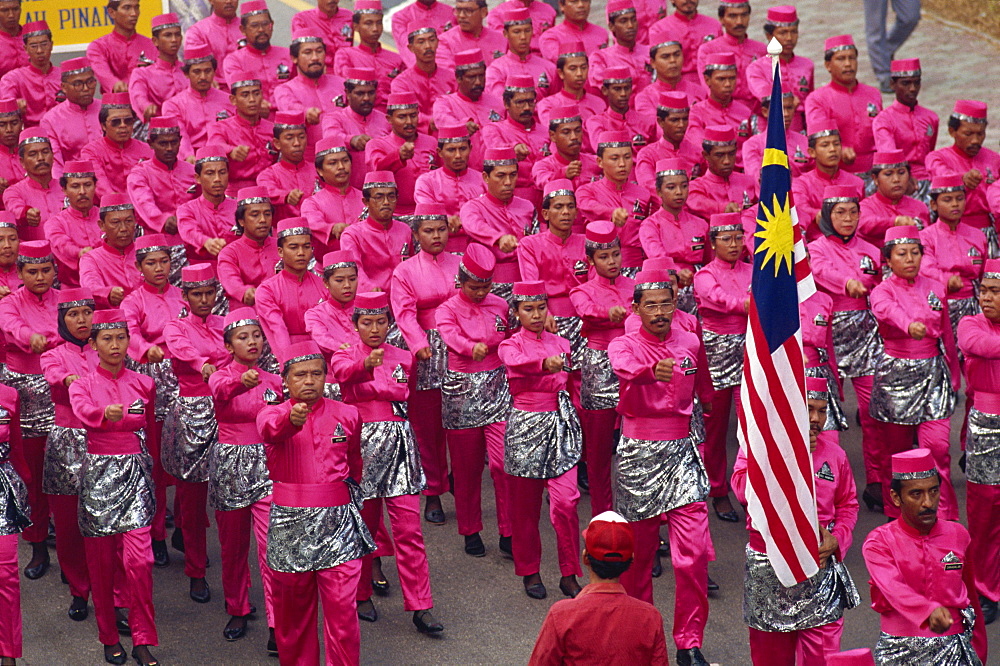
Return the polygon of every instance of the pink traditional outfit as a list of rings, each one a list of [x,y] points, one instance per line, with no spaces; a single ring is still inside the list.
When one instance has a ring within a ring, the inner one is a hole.
[[[464,52],[474,50],[479,52],[479,59],[486,65],[507,53],[508,44],[502,33],[502,29],[493,29],[483,25],[478,35],[463,30],[456,24],[455,28],[439,34],[439,48],[437,54],[439,66],[449,70],[455,69],[457,55]],[[496,8],[494,8],[487,17],[491,17]]]
[[[301,205],[316,189],[317,173],[312,160],[306,158],[294,165],[283,157],[279,157],[278,161],[264,169],[257,176],[256,181],[257,185],[265,188],[274,208],[274,218],[276,222],[286,218],[301,216]],[[275,115],[274,131],[279,132],[296,129],[307,129],[303,112],[292,113],[280,112]],[[303,192],[302,198],[296,206],[287,202],[287,197],[294,189]]]
[[[940,282],[919,273],[912,281],[894,274],[873,289],[870,296],[871,307],[884,342],[884,351],[876,363],[869,413],[880,423],[886,447],[883,463],[888,469],[887,458],[902,448],[909,448],[916,434],[920,447],[930,451],[938,467],[941,478],[941,502],[939,513],[943,520],[958,520],[958,509],[955,493],[950,480],[950,418],[955,409],[957,388],[960,381],[954,338],[943,296],[945,291]],[[883,249],[899,244],[921,244],[915,227],[891,227],[886,234]],[[889,497],[889,478],[882,477],[884,507],[887,516],[895,517],[900,513]],[[909,328],[913,322],[922,322],[927,334],[918,341],[911,336]]]
[[[683,54],[683,65],[682,72],[685,79],[698,84],[703,84],[703,70],[698,70],[697,59],[700,47],[706,43],[723,35],[719,21],[712,17],[700,14],[696,10],[692,18],[677,11],[649,26],[647,41],[651,46],[671,41],[680,41]]]
[[[391,24],[391,30],[393,38],[407,67],[412,68],[415,64],[415,57],[405,46],[411,33],[423,27],[432,28],[440,36],[451,30],[458,24],[453,6],[434,0],[429,3],[418,2],[408,5],[393,14]]]
[[[295,67],[288,48],[271,44],[263,51],[257,49],[251,43],[247,46],[230,53],[220,65],[221,78],[230,85],[233,81],[253,78],[261,81],[264,100],[274,103],[275,99],[275,88],[292,78]],[[257,13],[255,1],[241,6],[241,16]]]
[[[398,194],[397,205],[395,211],[396,215],[409,215],[413,213],[415,202],[413,197],[416,180],[421,175],[437,167],[437,145],[435,140],[428,135],[418,133],[412,141],[414,145],[412,158],[405,160],[400,157],[400,149],[408,140],[392,132],[384,136],[374,138],[366,144],[365,152],[366,172],[381,171],[390,171],[394,174]],[[418,108],[418,101],[413,93],[391,93],[388,98],[387,111]]]
[[[819,228],[817,216],[823,204],[824,192],[827,187],[850,187],[857,191],[853,197],[861,199],[866,184],[859,177],[844,170],[838,165],[835,172],[832,176],[825,173],[818,167],[801,174],[799,178],[793,180],[792,192],[798,214],[799,224],[802,228],[806,238],[810,242],[824,236]],[[811,128],[807,140],[814,141],[824,137],[841,134],[833,122],[827,122]]]
[[[357,222],[365,208],[361,191],[348,183],[343,188],[320,181],[314,194],[301,202],[301,215],[306,218],[313,237],[314,255],[321,256],[327,252],[340,249],[340,238],[331,238],[331,233],[335,225],[342,224],[352,225]],[[348,153],[348,148],[337,138],[325,138],[316,145],[316,159],[321,159],[332,153]]]
[[[684,207],[676,215],[665,207],[661,207],[658,211],[642,222],[639,229],[639,237],[644,255],[648,258],[670,257],[679,269],[687,269],[693,272],[711,260],[712,252],[711,245],[708,241],[708,224],[705,220],[694,215]],[[654,185],[657,178],[689,174],[685,161],[681,159],[665,159],[657,161],[653,177]],[[681,301],[681,293],[677,299]]]
[[[238,205],[235,199],[226,197],[218,204],[211,202],[204,195],[193,200],[189,200],[177,207],[175,211],[178,234],[183,242],[186,254],[190,263],[205,263],[216,264],[220,255],[213,256],[205,248],[205,244],[209,239],[220,238],[226,241],[227,246],[239,238],[234,229],[235,215]],[[207,146],[197,152],[197,163],[202,165],[212,162],[228,162],[224,148],[217,146]]]
[[[44,185],[33,175],[28,175],[4,190],[2,197],[5,210],[13,214],[17,222],[18,236],[21,241],[46,240],[44,229],[45,222],[63,209],[64,196],[57,177],[50,173],[48,182]],[[19,138],[18,149],[31,144],[46,143],[53,147],[51,139],[45,132],[36,128],[22,131]],[[35,225],[28,224],[27,211],[33,208],[40,212],[40,222]]]
[[[148,232],[163,233],[166,222],[171,217],[177,218],[181,206],[192,200],[196,176],[194,166],[180,158],[170,167],[153,156],[149,159],[138,163],[128,172],[127,191],[136,211],[137,223],[141,223]],[[149,121],[149,138],[167,134],[181,135],[179,125],[176,118],[158,117]],[[169,234],[172,246],[181,245],[181,238],[176,234]],[[179,254],[172,252],[171,257],[175,263],[181,263]]]
[[[24,100],[26,104],[24,115],[24,127],[38,126],[43,115],[57,104],[57,100],[61,87],[62,74],[60,68],[55,67],[50,60],[47,72],[43,72],[27,61],[24,65],[5,72],[0,80],[0,98],[7,99]],[[22,30],[22,37],[25,41],[30,36],[47,36],[50,40],[53,34],[44,20],[25,24]],[[27,52],[23,48],[19,55]]]
[[[213,12],[206,17],[196,22],[185,31],[184,38],[184,49],[185,61],[192,52],[205,52],[215,58],[217,73],[222,66],[227,57],[241,48],[241,43],[245,43],[245,38],[241,30],[241,21],[239,15],[226,19]]]
[[[421,251],[411,259],[400,264],[394,270],[389,291],[393,315],[408,348],[414,353],[426,347],[431,350],[431,357],[425,360],[417,360],[415,377],[408,401],[409,417],[419,449],[426,480],[425,495],[438,496],[445,494],[449,489],[446,441],[442,420],[442,386],[448,367],[447,349],[437,328],[436,315],[441,305],[455,294],[460,258],[446,250],[436,255]],[[416,216],[442,220],[447,215],[440,205],[418,204]]]
[[[538,46],[541,56],[547,60],[554,62],[558,58],[559,44],[564,43],[578,41],[583,43],[588,53],[593,53],[606,47],[609,42],[609,33],[605,28],[588,21],[581,27],[569,22],[564,19],[560,23],[545,31],[539,38]]]
[[[535,334],[523,328],[499,344],[498,353],[506,371],[512,397],[512,409],[508,418],[504,446],[504,468],[506,472],[512,520],[515,574],[524,577],[540,573],[542,549],[538,526],[544,491],[548,491],[550,520],[555,531],[561,577],[582,576],[579,555],[579,522],[577,510],[580,494],[577,484],[577,465],[583,447],[580,423],[568,393],[568,380],[570,344],[566,339],[544,330]],[[547,300],[544,281],[517,282],[513,288],[514,303]],[[544,369],[545,360],[553,356],[563,356],[563,368],[552,374]]]
[[[149,65],[133,69],[128,80],[128,89],[134,111],[139,119],[144,117],[145,110],[152,105],[157,109],[156,115],[163,115],[163,102],[188,88],[188,80],[182,70],[182,64],[179,59],[169,63],[161,54]],[[173,12],[152,17],[152,29],[154,37],[158,31],[181,27],[179,17]],[[149,58],[154,57],[150,53]]]
[[[257,118],[253,123],[237,114],[218,121],[209,127],[207,144],[223,146],[229,156],[239,146],[249,146],[249,152],[243,161],[230,159],[229,186],[227,192],[231,196],[236,194],[239,190],[256,184],[256,176],[274,162],[271,150],[274,126],[272,122],[264,118]],[[240,88],[246,86],[261,86],[260,79],[244,78],[242,73],[239,78],[228,82],[234,94]]]
[[[46,220],[44,224],[45,236],[52,244],[59,271],[59,279],[62,287],[75,287],[80,285],[79,267],[82,249],[88,247],[93,249],[101,245],[103,237],[98,225],[99,219],[99,207],[94,205],[85,213],[69,206]],[[94,165],[88,161],[73,161],[66,163],[63,177],[76,178],[94,177]]]
[[[356,150],[350,145],[354,136],[367,136],[374,138],[385,136],[391,132],[386,116],[380,109],[374,109],[366,116],[362,116],[348,105],[323,114],[321,124],[324,139],[335,141],[346,147],[351,156],[352,161],[351,186],[359,189],[363,183],[366,169],[364,149]],[[359,85],[378,85],[377,77],[374,69],[356,68],[351,67],[345,71],[346,84]]]
[[[419,130],[424,133],[429,133],[433,105],[438,98],[456,90],[455,69],[441,65],[435,57],[434,71],[430,73],[426,72],[417,65],[412,64],[391,82],[390,93],[411,93],[417,96],[420,114]],[[411,26],[411,36],[428,32],[434,32],[434,28],[422,23],[416,23]],[[407,48],[402,51],[412,58],[412,54]],[[408,9],[421,3],[413,3]],[[396,17],[392,22],[395,28]],[[436,4],[444,6],[441,2]]]
[[[685,78],[681,78],[675,85],[666,81],[658,79],[635,94],[632,101],[634,109],[643,116],[650,116],[655,115],[660,101],[664,95],[684,95],[686,101],[692,103],[704,100],[707,96],[703,86],[696,84]],[[659,127],[657,127],[657,134],[660,134]],[[686,104],[683,108],[689,108]]]
[[[578,94],[561,87],[557,91],[538,100],[536,106],[536,113],[542,126],[547,128],[551,119],[560,116],[556,114],[555,107],[561,107],[574,106],[578,108],[579,114],[584,123],[592,116],[603,112],[607,107],[607,103],[603,97],[588,91],[585,85]],[[587,55],[581,42],[573,42],[560,45],[560,58],[584,57]],[[589,148],[589,144],[585,136],[584,147]]]
[[[353,43],[352,11],[341,7],[336,7],[333,14],[329,15],[317,8],[298,11],[292,16],[291,29],[293,33],[298,33],[315,35],[321,38],[326,50],[326,65],[329,71],[333,71],[335,54],[339,49],[350,47]]]
[[[482,302],[476,303],[459,291],[438,307],[435,319],[441,338],[448,350],[448,367],[442,383],[443,422],[451,459],[458,533],[467,537],[477,536],[483,529],[481,504],[482,470],[487,459],[496,497],[497,527],[501,537],[512,536],[511,510],[507,477],[504,470],[504,437],[511,399],[505,370],[497,352],[499,345],[507,336],[508,303],[498,296],[489,293]],[[474,243],[468,246],[459,269],[459,280],[491,280],[496,266],[495,256],[486,248]],[[487,346],[487,354],[481,361],[473,360],[473,349],[481,343]]]
[[[322,599],[324,645],[330,661],[357,664],[360,658],[360,636],[355,601],[362,565],[361,558],[374,550],[374,544],[360,513],[362,501],[357,480],[362,478],[361,419],[356,407],[321,397],[311,407],[304,426],[294,426],[289,417],[297,401],[290,400],[258,410],[257,429],[264,442],[269,475],[274,486],[267,542],[267,563],[272,573],[275,638],[281,659],[294,664],[319,664],[319,649],[317,637],[318,599]],[[283,371],[288,372],[298,363],[324,358],[314,342],[300,342],[283,349]]]
[[[201,93],[188,85],[162,103],[159,115],[176,118],[181,130],[181,142],[180,157],[186,158],[194,154],[208,143],[209,128],[216,122],[236,115],[236,111],[227,94],[214,86]],[[197,49],[187,48],[184,54],[184,63],[189,66],[210,61],[212,54],[206,45]]]
[[[357,335],[352,318],[354,307],[354,298],[345,304],[330,298],[306,310],[304,315],[305,329],[321,350],[328,363],[333,354],[344,345],[355,342]],[[354,256],[342,250],[326,253],[322,259],[323,273],[331,273],[340,268],[351,268],[358,270]],[[328,380],[327,388],[333,391],[332,396],[329,390],[326,396],[340,400],[339,386]],[[359,270],[358,287],[362,286],[361,274]]]
[[[873,122],[873,129],[876,151],[902,150],[911,170],[912,177],[917,181],[930,181],[931,175],[925,162],[928,155],[937,145],[940,118],[934,111],[918,104],[911,107],[903,104],[896,100],[882,110]],[[919,59],[894,60],[891,64],[891,77],[920,77],[922,73]]]
[[[79,526],[83,536],[99,639],[105,647],[119,644],[115,613],[115,588],[125,587],[133,645],[154,645],[158,643],[153,602],[152,558],[150,528],[155,508],[150,452],[160,450],[154,412],[156,388],[152,379],[120,366],[115,374],[101,366],[69,386],[69,402],[74,415],[86,430],[86,452],[80,474]],[[118,309],[94,312],[92,328],[94,332],[128,330],[124,313]],[[123,417],[117,421],[108,420],[105,410],[114,404],[123,408]],[[124,572],[125,580],[116,580]]]
[[[622,418],[621,435],[613,461],[614,497],[616,510],[631,523],[635,536],[634,564],[622,577],[622,584],[631,596],[653,603],[653,585],[649,574],[659,542],[659,526],[664,518],[671,532],[671,553],[676,585],[673,637],[678,650],[701,647],[708,616],[707,580],[710,545],[706,499],[710,484],[689,428],[696,391],[708,385],[698,379],[707,369],[698,364],[700,342],[694,334],[672,325],[662,340],[643,329],[619,337],[610,342],[607,355],[621,386],[618,411]],[[636,290],[670,289],[671,277],[666,270],[642,270],[636,277]],[[653,369],[663,358],[676,361],[670,381],[657,381]],[[698,395],[704,403],[710,396]]]
[[[814,168],[814,162],[808,152],[808,139],[800,132],[790,129],[786,129],[785,136],[789,166],[793,180],[800,178],[804,172]],[[763,132],[748,138],[742,147],[741,154],[744,173],[758,182],[760,179],[761,168],[765,151],[767,134]]]
[[[874,245],[884,238],[887,230],[896,225],[896,218],[900,216],[912,217],[917,223],[918,228],[928,227],[930,214],[928,208],[923,202],[908,196],[903,196],[897,201],[892,200],[880,191],[876,191],[873,195],[866,198],[859,204],[861,209],[858,232],[864,240]],[[892,169],[907,166],[902,150],[894,150],[889,152],[878,152],[874,155],[873,170]]]
[[[510,19],[511,14],[520,10],[527,10],[533,30],[530,48],[533,53],[539,53],[539,38],[546,31],[554,26],[556,22],[556,9],[546,3],[535,0],[506,0],[495,7],[491,8],[487,17],[486,26],[488,30],[501,33],[506,24]]]
[[[438,131],[438,140],[442,139],[441,130],[445,127],[465,126],[465,135],[470,142],[471,152],[469,158],[470,168],[481,170],[484,152],[486,147],[482,134],[477,132],[470,138],[468,134],[468,122],[474,122],[480,130],[492,122],[499,120],[503,104],[501,99],[484,91],[478,100],[473,100],[457,90],[435,98],[430,115]],[[456,55],[452,69],[455,74],[479,67],[485,64],[478,51],[462,51]]]
[[[6,180],[9,187],[26,177],[25,170],[19,159],[17,141],[13,146],[0,145],[0,178]],[[12,98],[0,99],[0,116],[11,120],[16,116],[21,116],[17,100]]]
[[[129,83],[131,71],[141,66],[151,65],[158,51],[150,38],[136,33],[126,38],[114,28],[109,33],[89,43],[86,50],[86,55],[100,84],[102,95],[111,94],[117,82]]]
[[[624,68],[629,72],[634,84],[633,96],[650,84],[651,78],[647,70],[649,59],[648,47],[643,44],[636,43],[631,49],[615,43],[607,47],[592,53],[589,64],[589,82],[591,87],[599,90],[607,74],[608,70]]]
[[[376,287],[381,291],[388,291],[393,270],[403,261],[414,254],[412,229],[402,222],[390,219],[387,225],[375,220],[371,216],[345,229],[341,237],[341,248],[357,259],[360,269],[368,278],[372,287]],[[370,171],[366,177],[364,189],[395,187],[395,180],[391,171]]]
[[[814,75],[815,65],[811,59],[794,53],[787,61],[782,55],[778,60],[783,93],[793,93],[799,102],[791,129],[799,130],[803,128],[804,101],[815,89]],[[757,98],[770,95],[773,77],[773,64],[770,58],[760,57],[747,66],[745,74],[749,91]],[[798,19],[794,7],[787,6],[768,8],[768,22],[776,27],[783,25],[798,25]],[[785,15],[773,21],[772,16],[779,13]]]
[[[12,35],[5,30],[0,31],[0,60],[3,64],[0,68],[0,73],[5,74],[15,68],[22,66],[27,65],[29,61],[23,42],[26,29],[31,24],[25,24],[25,26],[19,27],[17,33]]]
[[[329,69],[317,78],[308,77],[298,70],[296,77],[276,87],[274,94],[274,102],[278,110],[287,114],[306,114],[311,108],[320,109],[320,124],[308,124],[306,128],[308,141],[305,148],[305,161],[310,164],[315,156],[316,145],[324,136],[322,121],[324,116],[339,109],[338,105],[343,103],[344,79]],[[320,38],[311,33],[294,32],[293,43],[299,44],[321,42]],[[328,59],[333,56],[328,53]]]
[[[541,192],[533,181],[531,175],[534,164],[544,156],[548,139],[548,128],[543,127],[536,121],[530,126],[524,125],[505,114],[504,118],[483,127],[479,137],[484,147],[514,147],[521,144],[529,150],[527,156],[519,161],[518,177],[515,187],[515,195],[531,202],[537,207],[541,198]],[[506,83],[505,90],[512,90],[522,92],[530,90],[526,77],[512,77]]]
[[[20,582],[18,568],[18,536],[31,522],[28,517],[29,509],[25,479],[29,474],[24,460],[20,430],[18,393],[13,389],[0,384],[0,470],[0,485],[4,490],[3,509],[0,513],[0,579],[3,583],[0,590],[0,653],[15,658],[22,657],[22,624]]]
[[[732,98],[751,109],[756,109],[759,99],[753,92],[749,84],[747,72],[749,67],[756,61],[761,59],[770,61],[766,57],[766,44],[745,36],[742,41],[727,33],[723,33],[717,38],[704,43],[698,50],[696,61],[696,73],[700,75],[705,71],[716,58],[727,53],[732,54],[737,72],[737,79]]]
[[[132,138],[127,139],[124,144],[119,144],[105,136],[88,143],[80,152],[81,159],[91,161],[94,165],[97,176],[97,196],[102,197],[113,192],[126,192],[128,185],[128,176],[133,167],[142,161],[152,159],[153,152],[146,143]],[[102,109],[131,109],[129,93],[106,93],[102,99]]]
[[[713,215],[724,213],[728,203],[736,203],[743,209],[749,208],[758,201],[759,182],[751,177],[735,171],[725,178],[710,171],[693,180],[690,185],[687,206],[690,212],[709,221]],[[711,126],[706,128],[701,142],[710,146],[737,145],[737,136],[734,128],[722,126]]]
[[[375,101],[375,109],[379,111],[385,108],[387,97],[389,93],[391,81],[405,69],[406,65],[402,57],[398,52],[384,48],[379,42],[369,45],[359,41],[358,45],[338,49],[334,57],[333,71],[340,73],[346,72],[351,68],[360,68],[373,70],[376,74],[378,82]],[[383,15],[382,0],[355,0],[352,16],[360,18],[361,14],[372,14]],[[405,40],[397,43],[405,45]]]
[[[220,282],[231,302],[243,302],[248,289],[256,289],[268,278],[274,276],[279,259],[275,237],[269,235],[259,242],[240,233],[236,239],[226,245],[218,255],[218,270]],[[254,187],[241,190],[237,200],[238,206],[253,203],[267,203],[268,199],[263,189]]]
[[[678,145],[662,136],[657,140],[641,148],[636,155],[635,164],[636,182],[643,184],[654,197],[658,196],[656,189],[656,166],[659,161],[669,159],[681,159],[684,163],[684,168],[693,179],[703,171],[702,164],[703,160],[701,147],[686,132]],[[658,115],[689,111],[689,96],[681,92],[667,92],[660,95],[650,113]]]
[[[560,88],[555,63],[559,56],[546,57],[539,55],[532,51],[523,57],[510,51],[488,64],[486,76],[486,92],[500,99],[502,95],[505,82],[513,76],[525,76],[531,78],[539,99],[554,93]],[[527,23],[534,25],[528,9],[516,9],[509,12],[504,19],[504,28]],[[557,42],[551,46],[557,51]]]
[[[66,100],[55,105],[43,115],[39,124],[41,130],[50,138],[55,156],[55,164],[61,165],[68,161],[80,159],[80,153],[86,144],[101,137],[102,133],[99,117],[101,105],[100,100],[94,99],[85,107]],[[94,73],[88,58],[72,58],[60,64],[60,78],[85,73]]]
[[[113,248],[105,241],[80,258],[80,285],[92,292],[98,309],[112,308],[109,299],[111,291],[117,287],[122,287],[125,297],[140,285],[141,279],[136,268],[136,246],[134,242],[124,249]],[[123,210],[134,210],[134,207],[125,194],[113,193],[103,198],[100,213]]]

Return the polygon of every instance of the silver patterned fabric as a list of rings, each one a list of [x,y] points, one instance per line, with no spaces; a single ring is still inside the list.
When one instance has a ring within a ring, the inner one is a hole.
[[[578,416],[566,391],[560,391],[558,397],[558,409],[554,411],[532,412],[513,408],[507,422],[505,441],[505,472],[510,475],[527,478],[545,479],[558,477],[576,465],[580,458],[582,446],[582,431]]]
[[[693,284],[679,289],[677,293],[676,304],[676,308],[693,315],[698,316],[697,302],[694,296]]]
[[[334,401],[342,402],[342,395],[339,383],[326,382],[324,385],[324,389],[323,393],[324,397]]]
[[[956,394],[951,385],[951,376],[943,356],[924,359],[899,359],[883,353],[876,366],[870,403],[870,415],[878,421],[904,425],[916,425],[924,422],[949,418],[955,410]]]
[[[154,410],[156,420],[161,422],[165,420],[174,403],[179,395],[179,387],[177,378],[173,370],[171,359],[164,359],[158,363],[149,363],[135,364],[134,370],[153,379],[156,387]]]
[[[88,453],[83,463],[78,517],[81,534],[86,537],[99,537],[108,536],[150,526],[155,506],[151,459],[146,453],[123,455],[100,455]]]
[[[978,298],[975,296],[963,299],[956,299],[948,300],[947,303],[949,317],[955,339],[957,340],[957,329],[959,321],[966,316],[973,316],[981,312],[978,302]]]
[[[762,631],[775,632],[791,632],[825,625],[842,617],[844,610],[860,605],[860,597],[846,567],[831,558],[826,567],[807,580],[787,588],[780,583],[766,555],[748,547],[746,551],[743,610],[744,620],[748,627]]]
[[[987,242],[987,249],[989,258],[996,258],[1000,257],[1000,240],[995,227],[992,223],[983,228],[982,226],[981,230],[986,238]],[[991,222],[993,217],[991,214]]]
[[[447,348],[436,329],[431,329],[426,331],[428,343],[432,355],[429,359],[417,361],[417,378],[414,390],[434,390],[442,387],[448,365]]]
[[[26,527],[31,526],[27,487],[10,462],[5,459],[0,465],[0,536],[7,536],[21,533]],[[9,453],[9,442],[0,443],[0,458],[5,458]]]
[[[743,359],[745,347],[745,334],[718,334],[704,329],[703,338],[714,390],[719,390],[740,385],[742,380]]]
[[[985,485],[1000,485],[1000,415],[988,414],[973,408],[968,413],[968,430],[966,442],[966,474],[969,481]]]
[[[511,401],[505,368],[501,366],[496,369],[470,373],[447,370],[442,387],[442,409],[443,425],[445,429],[466,429],[484,427],[492,423],[507,421],[511,406]]]
[[[494,282],[490,292],[504,299],[509,304],[514,308],[513,299],[513,283]]]
[[[970,607],[962,611],[964,628],[963,633],[946,636],[926,637],[907,637],[895,636],[882,632],[874,651],[875,662],[880,666],[982,666],[982,663],[972,646],[972,628],[974,624],[974,610]]]
[[[280,365],[268,341],[265,338],[261,355],[258,361],[258,367],[273,374],[279,374],[280,376],[281,369]]]
[[[347,505],[334,507],[287,507],[272,503],[267,540],[267,563],[272,570],[289,573],[301,573],[331,568],[371,553],[375,550],[375,544],[360,515],[360,499],[352,487],[353,501]]]
[[[230,305],[229,299],[221,282],[216,282],[216,300],[212,310],[212,314],[223,316],[229,315]]]
[[[832,338],[839,371],[843,379],[867,376],[874,374],[874,367],[882,353],[883,345],[877,327],[877,322],[871,312],[867,310],[834,311],[832,319]]]
[[[260,443],[240,445],[219,442],[210,448],[209,457],[209,502],[214,509],[222,511],[234,510],[250,506],[272,494],[272,485],[268,474],[264,445]]]
[[[82,429],[53,426],[47,439],[44,455],[42,487],[44,493],[54,495],[78,495],[80,491],[82,465],[87,454],[86,439],[86,431]]]
[[[818,377],[826,380],[828,388],[828,404],[827,419],[822,430],[830,430],[845,431],[849,429],[848,419],[840,402],[839,395],[840,390],[829,364],[815,367],[807,367],[805,371],[807,377]]]
[[[363,469],[361,484],[362,499],[394,497],[419,493],[427,485],[413,431],[408,421],[375,421],[363,423],[361,434]]]
[[[170,284],[179,288],[181,283],[182,273],[183,267],[187,266],[188,262],[185,249],[183,245],[171,246],[169,253],[171,262],[171,267],[168,279]]]
[[[204,482],[209,480],[209,461],[210,449],[218,442],[218,425],[215,418],[214,403],[210,396],[197,396],[195,397],[178,397],[164,422],[162,442],[161,460],[166,471],[177,478],[190,482]]]
[[[581,355],[581,408],[590,410],[613,409],[618,406],[619,398],[619,381],[611,366],[607,350],[596,350],[585,346]]]
[[[612,478],[615,510],[627,520],[633,522],[651,518],[672,509],[705,500],[709,490],[708,478],[700,455],[690,437],[677,440],[658,441],[642,440],[622,436],[612,460]]]
[[[570,354],[571,366],[573,370],[578,370],[583,362],[583,354],[586,347],[586,339],[582,337],[582,319],[579,317],[554,317],[558,329],[556,334],[570,342],[571,349]]]
[[[25,374],[15,372],[8,368],[5,375],[5,383],[17,391],[20,402],[20,418],[22,437],[27,438],[47,437],[54,424],[54,407],[49,386],[43,375]]]
[[[690,424],[690,434],[692,441],[696,444],[704,443],[706,436],[704,414],[702,406],[696,396],[693,406]]]
[[[386,343],[401,349],[409,351],[402,334],[395,320],[390,320],[386,338]]]

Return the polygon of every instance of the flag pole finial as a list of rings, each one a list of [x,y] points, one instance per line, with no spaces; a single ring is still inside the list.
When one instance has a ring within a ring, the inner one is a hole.
[[[783,48],[779,41],[773,36],[767,45],[767,51],[768,55],[772,57],[773,60],[776,60],[778,56],[782,53]]]

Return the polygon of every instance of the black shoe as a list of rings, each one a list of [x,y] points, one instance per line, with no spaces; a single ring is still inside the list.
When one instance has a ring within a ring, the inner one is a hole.
[[[46,546],[50,548],[56,548],[56,534],[54,524],[50,521],[48,526],[48,530],[45,542]]]
[[[866,487],[862,494],[862,499],[869,511],[877,513],[883,513],[884,509],[881,487],[881,483],[871,483]]]
[[[578,485],[580,489],[585,492],[589,492],[589,479],[587,466],[586,462],[580,461],[577,467]]]
[[[269,638],[266,646],[266,650],[269,656],[278,656],[278,650],[275,636],[273,628],[269,628]]]
[[[240,639],[245,636],[247,627],[247,616],[231,616],[230,620],[227,624],[223,631],[223,635],[226,640],[232,642]]]
[[[720,588],[717,582],[715,582],[709,575],[707,583],[707,588],[709,592],[714,592],[719,591]]]
[[[210,588],[207,582],[204,578],[191,578],[189,595],[192,600],[198,603],[207,603],[211,601],[211,593]]]
[[[967,464],[966,456],[966,452],[963,451],[961,456],[958,461],[958,464],[963,473],[966,473],[966,462]]]
[[[165,513],[165,527],[169,529],[173,529],[175,525],[174,516],[172,512],[168,509]]]
[[[997,619],[1000,606],[997,601],[990,600],[980,594],[979,599],[983,613],[983,617],[985,624],[989,625]]]
[[[78,622],[86,620],[89,614],[87,600],[81,597],[73,596],[72,601],[67,614],[70,619]]]
[[[40,578],[46,574],[50,566],[50,559],[47,548],[44,542],[39,544],[33,544],[34,553],[32,559],[24,569],[24,576],[32,581]]]
[[[709,666],[709,662],[704,657],[698,647],[694,647],[689,649],[678,650],[676,656],[676,661],[678,666]]]
[[[565,576],[560,579],[559,586],[560,591],[566,596],[572,598],[576,598],[582,589],[575,576]]]
[[[465,543],[464,547],[466,554],[476,557],[484,557],[486,552],[485,546],[479,534],[479,533],[464,536]]]
[[[658,578],[663,574],[663,569],[661,561],[659,555],[654,558],[654,562],[651,570],[651,574],[653,578]]]
[[[426,522],[436,525],[443,525],[446,521],[445,515],[441,505],[439,497],[435,497],[436,501],[436,505],[431,503],[429,495],[428,500],[425,507],[424,518]]]
[[[172,534],[171,539],[171,546],[176,550],[183,553],[185,549],[183,534],[182,530],[178,528],[175,528]]]
[[[739,521],[739,515],[735,509],[733,508],[727,511],[719,511],[716,506],[719,502],[719,500],[723,499],[727,496],[722,497],[713,498],[712,503],[716,516],[721,520],[725,522],[730,522],[734,523]]]
[[[127,655],[121,643],[110,646],[104,646],[104,658],[107,663],[119,665],[125,664],[127,660]]]
[[[369,622],[376,622],[378,618],[378,613],[371,599],[357,602],[357,612],[359,619]]]
[[[498,547],[503,557],[507,559],[513,559],[512,544],[512,536],[499,537]]]
[[[657,554],[662,557],[669,557],[671,553],[670,545],[669,542],[661,538],[660,539]]]
[[[412,618],[413,623],[420,633],[435,634],[442,632],[444,629],[443,625],[434,618],[430,610],[422,610],[420,611],[414,611]]]
[[[855,419],[856,423],[860,428],[861,424],[860,409],[856,409]]]
[[[69,582],[64,572],[62,570],[60,573],[60,579],[62,583],[63,584],[68,585]]]
[[[530,598],[537,599],[545,599],[547,596],[547,591],[538,574],[527,576],[523,576],[523,583],[525,592]],[[528,584],[531,579],[537,579],[538,582]]]
[[[170,559],[167,545],[165,540],[152,540],[153,565],[161,568],[170,565]]]
[[[157,666],[159,663],[152,655],[149,651],[148,646],[134,646],[131,654],[133,658],[139,666]],[[142,648],[148,658],[140,656],[140,648]]]
[[[374,563],[378,565],[378,572],[373,572],[371,583],[373,590],[380,596],[387,596],[389,592],[389,583],[385,577],[381,570],[381,561],[379,557],[374,558]]]
[[[131,631],[127,613],[125,608],[115,607],[116,623],[116,629],[120,635],[131,636]]]

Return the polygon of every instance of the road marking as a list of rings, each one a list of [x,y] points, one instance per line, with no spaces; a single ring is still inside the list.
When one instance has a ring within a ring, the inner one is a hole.
[[[303,11],[315,8],[315,5],[301,0],[277,0],[282,4],[296,11]],[[386,27],[386,32],[391,38],[391,17],[398,11],[404,7],[414,3],[417,0],[408,0],[390,9],[383,17],[388,20]],[[397,48],[389,44],[382,44],[387,49],[394,52],[398,52]]]
[[[314,9],[315,5],[306,2],[302,0],[277,0],[282,4],[283,4],[292,9],[299,11]]]

